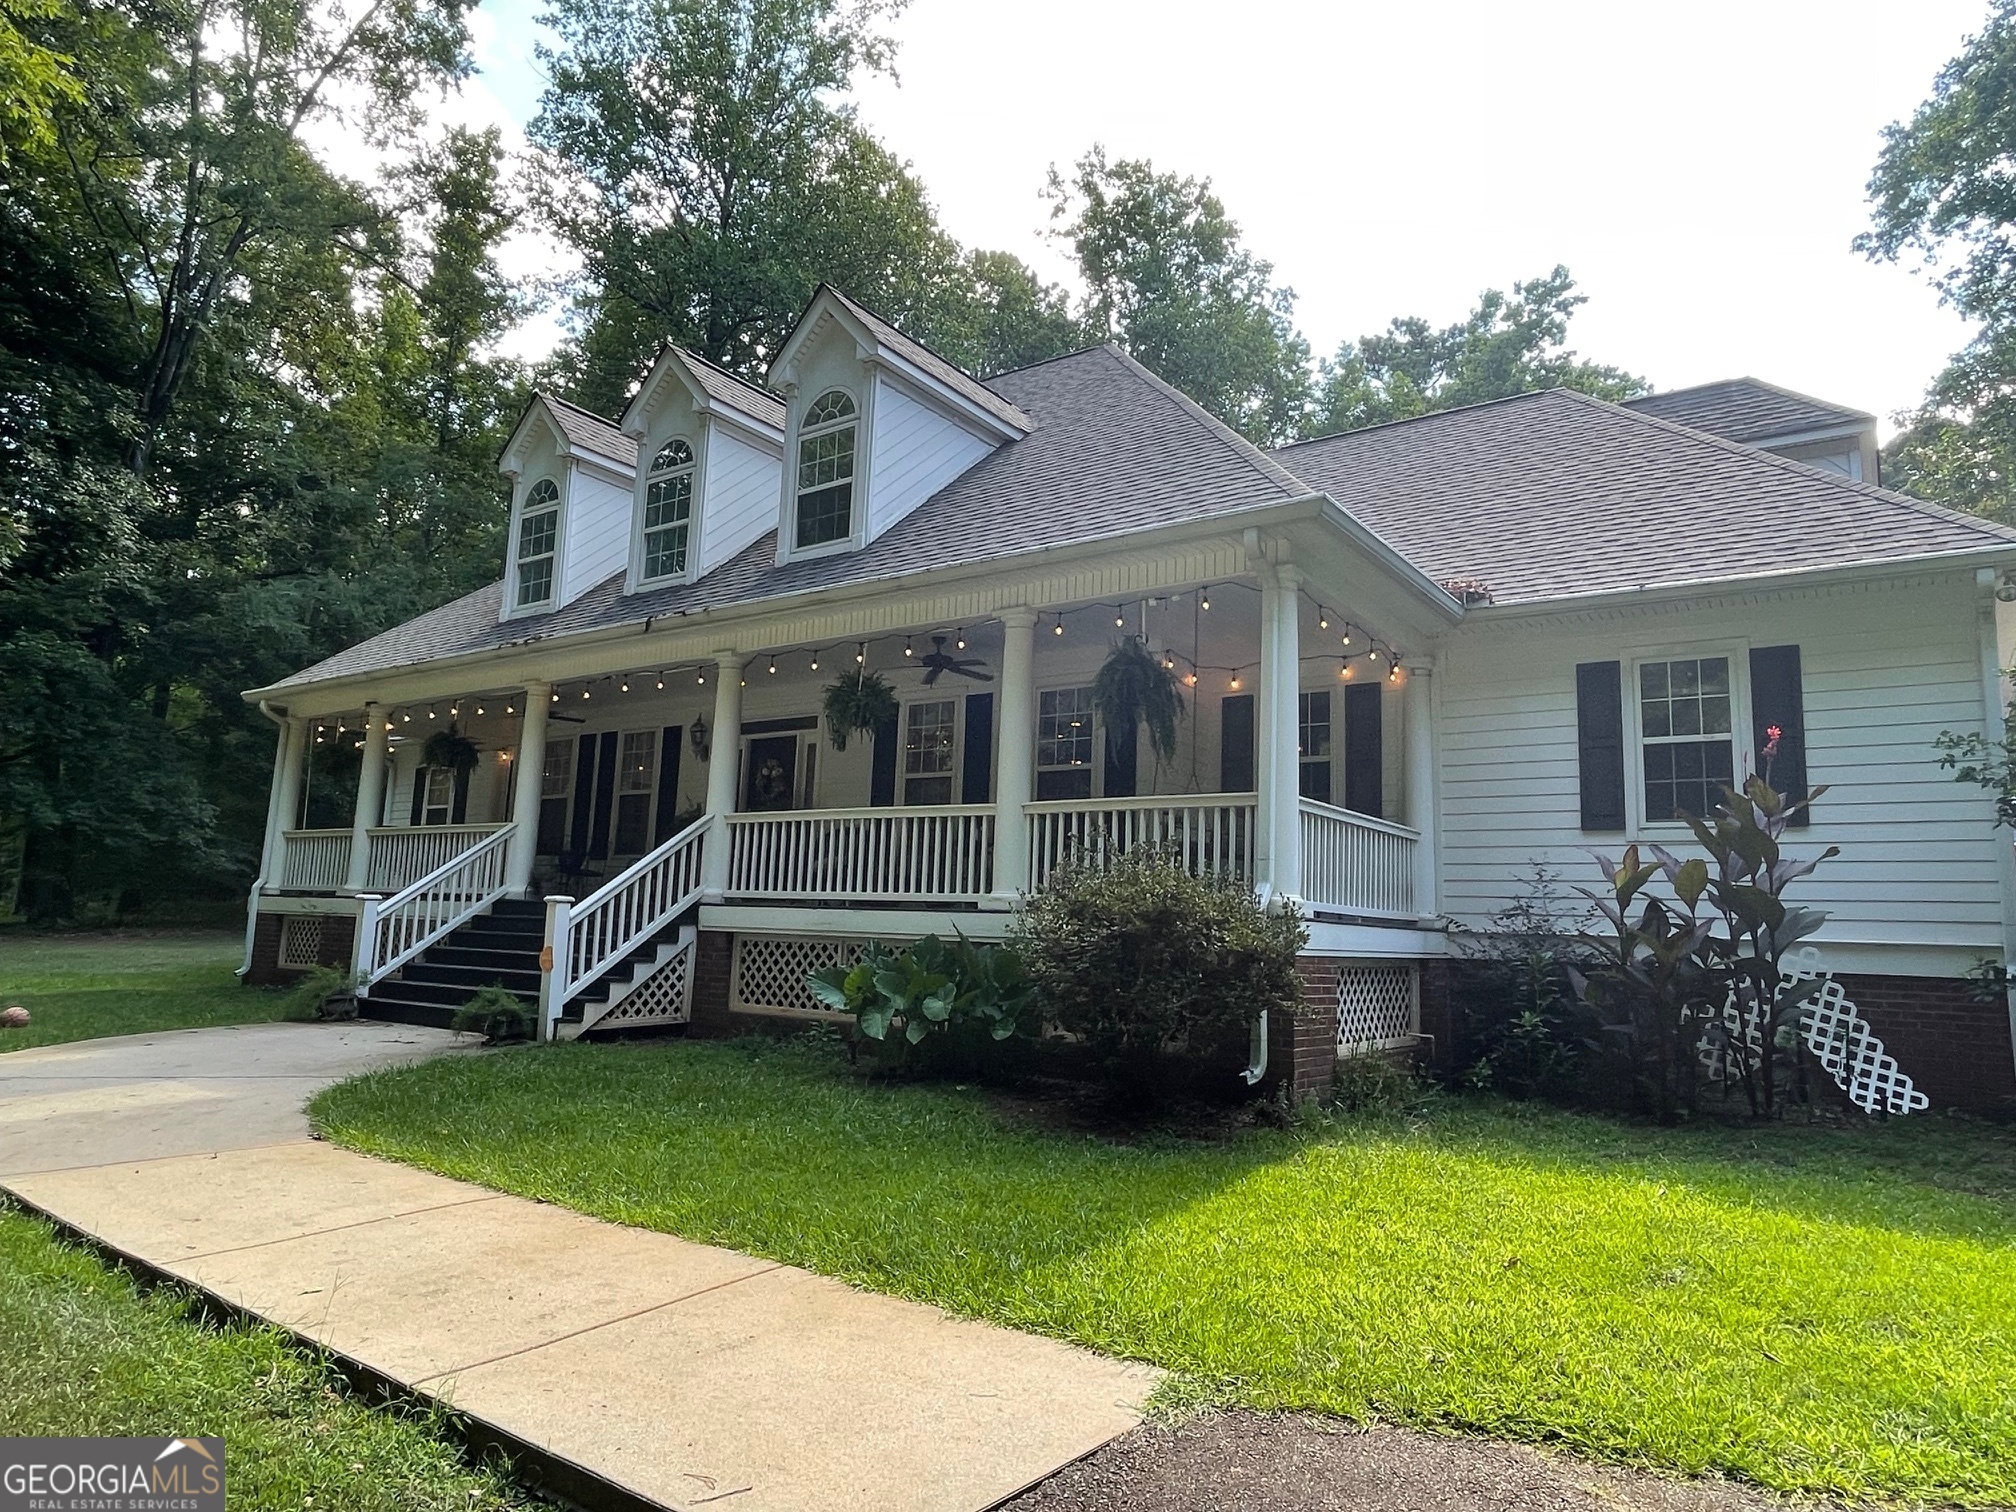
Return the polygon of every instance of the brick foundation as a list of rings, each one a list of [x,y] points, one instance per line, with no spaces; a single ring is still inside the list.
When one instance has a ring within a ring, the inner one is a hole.
[[[744,1032],[743,1024],[729,1011],[734,937],[730,932],[703,929],[698,932],[695,950],[694,979],[690,1032],[698,1036],[725,1036]]]
[[[1955,1108],[1985,1114],[2016,1115],[2016,1061],[2012,1061],[2009,1013],[2001,1002],[1982,1003],[1969,996],[1969,983],[1960,979],[1842,974],[1842,988],[1894,1058],[1936,1108]]]
[[[1337,1006],[1341,960],[1329,957],[1300,956],[1296,964],[1303,983],[1303,1008],[1293,1014],[1278,1012],[1270,1016],[1270,1081],[1285,1089],[1291,1101],[1323,1100],[1334,1087],[1337,1052]]]
[[[1420,1026],[1422,1038],[1419,1061],[1435,1073],[1448,1072],[1455,1064],[1460,1027],[1452,991],[1453,972],[1446,958],[1423,961],[1420,967]]]
[[[295,981],[306,974],[306,968],[280,966],[279,959],[284,914],[262,911],[257,917],[254,929],[250,964],[242,980],[247,985],[281,985]],[[317,959],[317,966],[348,967],[354,959],[355,916],[347,914],[324,914],[323,933]]]

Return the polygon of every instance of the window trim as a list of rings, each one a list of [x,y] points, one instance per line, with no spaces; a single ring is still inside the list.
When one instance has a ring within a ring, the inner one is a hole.
[[[794,407],[782,460],[782,517],[778,533],[780,562],[815,558],[858,550],[865,542],[870,470],[869,436],[872,432],[872,382],[863,384],[859,391],[847,382],[823,382],[802,408]],[[799,448],[807,436],[802,417],[821,399],[834,392],[845,395],[855,408],[849,420],[829,423],[811,429],[811,439],[838,429],[845,423],[855,427],[853,491],[850,501],[849,532],[833,540],[803,547],[796,545],[800,491],[797,484]]]
[[[1717,640],[1696,642],[1678,641],[1632,650],[1622,658],[1626,775],[1625,810],[1628,835],[1647,835],[1664,843],[1674,837],[1691,838],[1691,831],[1681,821],[1648,819],[1646,813],[1640,670],[1646,664],[1724,656],[1730,668],[1732,771],[1738,786],[1750,776],[1754,749],[1751,727],[1748,640]]]
[[[964,752],[964,693],[935,689],[922,689],[917,694],[901,699],[899,707],[896,785],[896,807],[925,810],[959,806]],[[952,744],[949,765],[944,775],[949,781],[949,796],[944,803],[909,803],[908,785],[912,775],[906,772],[910,713],[914,707],[947,702],[953,705],[951,718]]]
[[[633,511],[629,590],[633,591],[694,581],[698,575],[702,498],[707,452],[704,425],[698,438],[682,430],[666,436],[649,448],[650,462],[645,462],[638,475]],[[686,530],[685,565],[677,572],[655,576],[647,575],[649,531],[645,524],[650,486],[656,478],[674,476],[679,468],[667,469],[663,474],[650,472],[650,465],[662,451],[677,443],[684,443],[691,454],[691,461],[683,466],[691,482]],[[646,450],[640,447],[640,461]]]
[[[505,618],[550,612],[559,605],[565,550],[565,521],[568,492],[561,480],[567,470],[562,467],[550,472],[543,472],[524,484],[514,500],[505,567],[506,603]],[[520,558],[518,553],[528,512],[546,512],[548,507],[544,502],[535,506],[530,503],[531,496],[541,484],[551,482],[556,492],[550,511],[554,518],[554,539],[551,551],[534,560],[544,559],[552,563],[549,590],[545,598],[527,603],[518,600]]]

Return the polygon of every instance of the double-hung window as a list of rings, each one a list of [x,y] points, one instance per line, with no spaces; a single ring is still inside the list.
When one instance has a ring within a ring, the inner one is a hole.
[[[622,733],[619,753],[614,853],[621,855],[640,855],[649,849],[651,802],[654,786],[658,737],[657,731],[646,730]]]
[[[845,393],[835,389],[822,394],[808,407],[799,430],[794,546],[805,549],[849,539],[853,530],[852,508],[857,434],[855,402]]]
[[[515,607],[522,609],[547,603],[553,596],[559,513],[559,488],[552,479],[541,479],[533,484],[527,495],[520,515],[516,559]]]
[[[643,525],[643,580],[654,580],[683,574],[686,570],[695,468],[695,454],[687,442],[677,438],[661,448],[652,461],[647,477]]]
[[[1734,750],[1730,661],[1725,655],[1639,663],[1638,686],[1645,823],[1673,823],[1688,815],[1706,817],[1720,800],[1722,787],[1734,783]]]
[[[1325,803],[1332,801],[1332,719],[1331,696],[1328,689],[1300,692],[1298,703],[1298,752],[1300,767],[1299,791],[1302,797]]]
[[[1041,691],[1039,695],[1036,764],[1037,768],[1036,793],[1038,800],[1076,799],[1093,797],[1093,764],[1095,745],[1095,726],[1091,688],[1083,687]]]
[[[571,790],[574,744],[570,739],[547,740],[544,748],[536,850],[539,854],[558,855],[564,850],[568,800]]]
[[[455,783],[454,769],[442,766],[430,766],[422,769],[424,785],[421,819],[422,824],[432,826],[450,824],[452,815]]]
[[[952,801],[957,699],[948,699],[910,704],[906,711],[904,758],[904,804],[909,805],[943,804]]]

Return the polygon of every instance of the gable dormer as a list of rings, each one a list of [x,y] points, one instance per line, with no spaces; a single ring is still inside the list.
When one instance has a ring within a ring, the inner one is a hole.
[[[632,591],[697,580],[732,558],[773,527],[782,467],[786,407],[778,397],[688,352],[667,347],[661,353],[622,417],[622,429],[635,442],[639,459],[631,517],[627,587]]]
[[[548,394],[535,393],[505,447],[498,466],[513,484],[501,617],[507,619],[549,612],[571,602],[624,567],[636,467],[636,442],[604,419]]]
[[[1000,446],[1029,434],[1035,423],[1021,410],[829,286],[821,285],[770,368],[771,385],[786,398],[784,464],[775,515],[780,562],[859,549],[883,534],[923,502]]]

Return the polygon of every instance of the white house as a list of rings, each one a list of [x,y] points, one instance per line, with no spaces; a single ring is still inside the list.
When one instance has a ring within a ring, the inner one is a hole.
[[[1438,1034],[1436,971],[1452,927],[1483,928],[1538,858],[1575,876],[1631,839],[1686,844],[1673,812],[1711,806],[1715,783],[1754,769],[1767,725],[1782,729],[1779,786],[1830,785],[1802,839],[1843,849],[1804,889],[1831,917],[1820,946],[1904,1066],[1940,1101],[1988,1105],[2016,1091],[2008,1010],[1970,998],[1963,973],[2010,950],[2016,869],[1987,797],[1936,766],[1935,735],[2000,725],[1996,601],[2016,580],[2016,532],[1879,489],[1869,418],[1745,379],[1617,406],[1558,389],[1261,452],[1111,346],[985,379],[962,372],[829,287],[819,290],[760,388],[679,350],[664,351],[617,422],[536,397],[501,457],[514,497],[503,580],[250,694],[281,726],[263,868],[250,905],[247,977],[353,960],[369,980],[367,1012],[438,1018],[484,981],[541,993],[554,1031],[814,1012],[802,976],[870,941],[952,930],[992,938],[1062,857],[1154,839],[1301,907],[1311,925],[1305,973],[1328,1047]],[[1190,704],[1173,761],[1099,722],[1088,689],[1119,638],[1136,636],[1180,673]],[[897,726],[839,744],[822,725],[823,689],[860,666],[886,675],[901,695]],[[311,753],[336,740],[364,748],[354,824],[298,829]],[[425,736],[453,725],[479,748],[473,771],[425,764]],[[1298,1079],[1321,1078],[1301,1027],[1280,1056]]]

